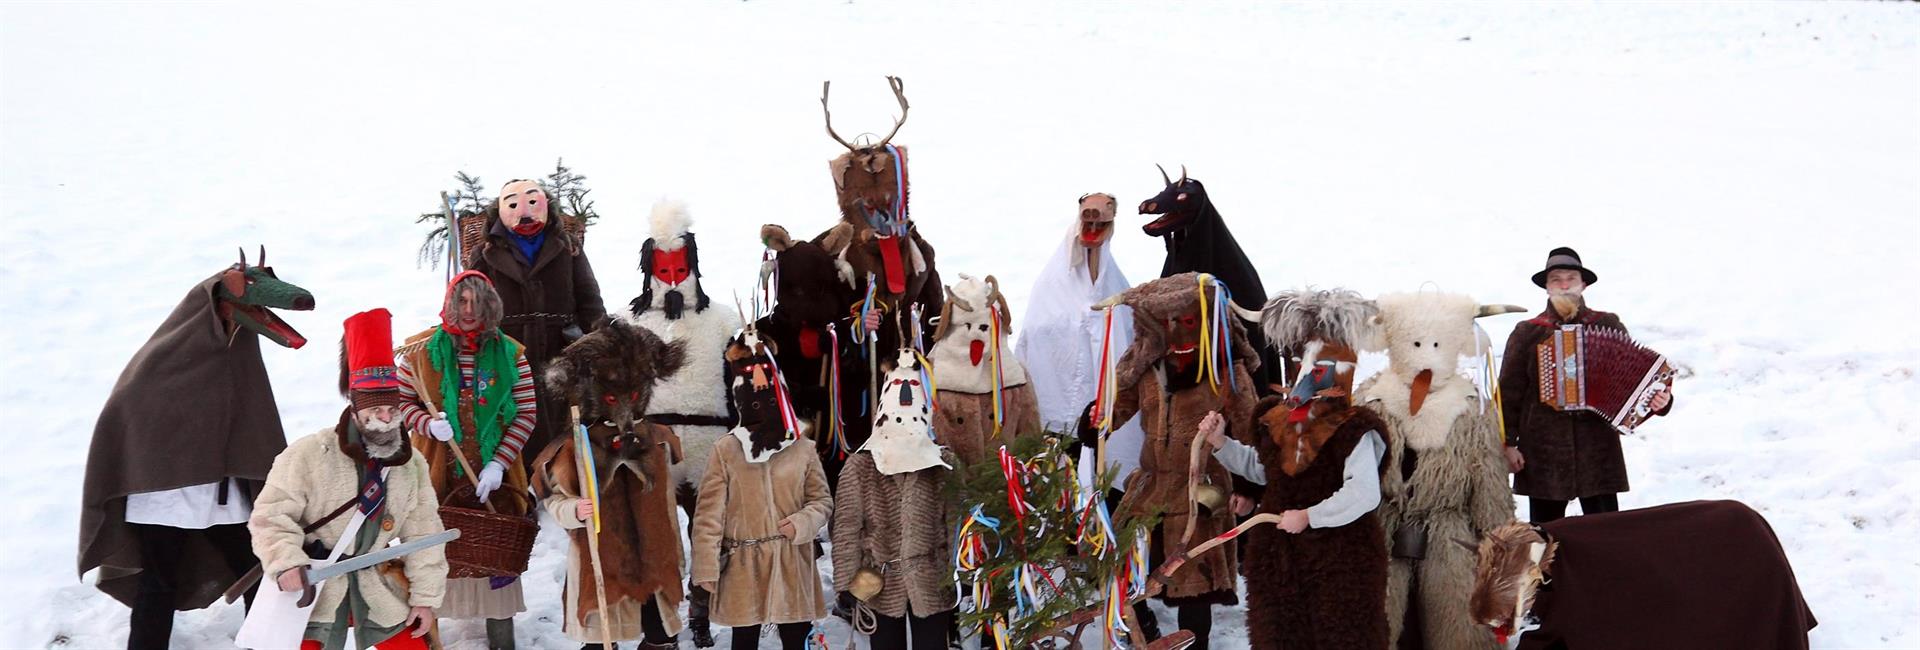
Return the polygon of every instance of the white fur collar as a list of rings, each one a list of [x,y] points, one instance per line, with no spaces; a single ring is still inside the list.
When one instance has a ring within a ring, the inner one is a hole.
[[[1469,378],[1456,375],[1436,375],[1419,415],[1408,416],[1412,379],[1400,376],[1393,368],[1387,368],[1370,380],[1363,396],[1363,401],[1376,403],[1384,413],[1392,416],[1401,427],[1393,433],[1404,438],[1409,446],[1419,451],[1428,451],[1442,447],[1456,419],[1477,403],[1478,393]]]

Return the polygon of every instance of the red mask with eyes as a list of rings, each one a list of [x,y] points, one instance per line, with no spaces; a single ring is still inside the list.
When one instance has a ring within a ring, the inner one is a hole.
[[[1200,321],[1197,311],[1167,318],[1168,334],[1168,362],[1180,369],[1189,368],[1197,359],[1198,344],[1201,334]]]
[[[683,247],[672,251],[654,251],[652,258],[653,263],[651,273],[657,279],[671,287],[676,287],[687,280],[691,276],[691,271],[688,261],[687,248]]]

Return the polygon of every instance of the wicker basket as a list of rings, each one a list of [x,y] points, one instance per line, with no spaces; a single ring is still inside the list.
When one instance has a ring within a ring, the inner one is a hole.
[[[472,578],[516,576],[525,572],[539,527],[532,509],[530,496],[507,489],[496,490],[491,497],[510,495],[519,499],[526,515],[513,515],[490,512],[481,507],[473,508],[450,504],[478,504],[471,483],[454,488],[442,501],[439,513],[445,529],[460,529],[462,536],[446,545],[445,553],[449,566],[448,578]]]

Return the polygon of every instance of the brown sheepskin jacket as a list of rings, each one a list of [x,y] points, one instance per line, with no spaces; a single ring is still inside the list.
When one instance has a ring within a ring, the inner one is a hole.
[[[759,462],[749,461],[743,428],[719,439],[708,459],[690,532],[693,584],[712,586],[710,620],[719,625],[731,627],[807,622],[827,617],[816,562],[816,537],[832,516],[833,502],[818,455],[803,437]],[[779,529],[782,522],[791,522],[795,535],[783,538]]]
[[[1238,359],[1233,366],[1234,378],[1232,391],[1223,380],[1216,391],[1205,383],[1164,394],[1158,373],[1145,372],[1134,385],[1120,388],[1113,418],[1116,427],[1137,416],[1144,434],[1138,470],[1128,478],[1116,516],[1124,518],[1159,513],[1162,518],[1149,555],[1155,558],[1170,557],[1186,549],[1180,544],[1188,529],[1189,514],[1195,507],[1188,493],[1190,454],[1200,420],[1214,410],[1226,416],[1229,434],[1240,438],[1252,429],[1252,415],[1257,400],[1246,362]],[[1235,596],[1237,563],[1232,545],[1223,545],[1189,560],[1171,579],[1162,596],[1174,600],[1204,596],[1216,604],[1238,602]],[[1199,544],[1234,527],[1234,517],[1227,507],[1196,517],[1186,547]],[[1232,476],[1210,453],[1203,457],[1205,475],[1202,481],[1229,492],[1233,487]]]
[[[1564,320],[1550,307],[1534,318],[1517,324],[1508,339],[1499,378],[1507,446],[1517,446],[1526,462],[1522,470],[1514,475],[1513,493],[1546,499],[1565,500],[1629,491],[1629,482],[1621,445],[1621,434],[1597,414],[1586,411],[1561,411],[1540,401],[1536,346],[1566,322],[1627,330],[1615,314],[1582,308],[1573,319]],[[1656,413],[1662,416],[1673,408],[1671,400],[1665,410]]]
[[[1028,383],[1005,389],[1003,409],[1004,417],[1000,431],[996,434],[992,428],[993,398],[992,393],[971,393],[943,390],[937,392],[938,409],[934,414],[934,433],[936,442],[951,449],[962,462],[970,464],[993,460],[999,448],[1018,438],[1042,433],[1038,405],[1032,384]]]
[[[835,592],[848,591],[854,575],[862,568],[874,568],[884,574],[884,589],[865,604],[884,616],[901,617],[909,613],[923,617],[956,607],[958,599],[951,580],[952,542],[955,510],[943,494],[943,485],[952,471],[938,466],[890,476],[879,474],[871,453],[863,451],[850,456],[841,475],[833,510],[833,581]]]

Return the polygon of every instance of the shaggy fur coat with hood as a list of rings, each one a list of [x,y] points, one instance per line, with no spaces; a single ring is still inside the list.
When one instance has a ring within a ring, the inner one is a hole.
[[[263,588],[273,588],[272,581],[284,571],[313,563],[303,546],[312,541],[328,547],[338,543],[353,513],[340,516],[311,533],[301,533],[305,526],[322,519],[360,492],[359,467],[365,460],[357,445],[347,445],[342,433],[342,424],[299,439],[276,458],[248,523],[254,551],[263,564]],[[400,560],[404,581],[377,567],[360,571],[361,596],[368,605],[368,618],[375,627],[395,627],[405,621],[411,607],[440,608],[444,596],[448,567],[443,546],[433,546],[409,554]],[[384,516],[361,524],[381,529],[372,547],[385,546],[394,540],[407,541],[444,530],[424,459],[409,452],[387,475]],[[321,583],[310,620],[315,623],[331,623],[348,591],[350,582],[343,577]]]
[[[1235,518],[1225,507],[1201,514],[1189,494],[1190,453],[1201,419],[1214,410],[1226,416],[1229,435],[1240,436],[1251,430],[1256,399],[1250,370],[1261,362],[1244,336],[1245,328],[1237,318],[1230,318],[1231,369],[1232,379],[1222,378],[1217,387],[1192,377],[1193,370],[1171,371],[1166,359],[1176,336],[1168,322],[1198,312],[1197,274],[1186,273],[1145,283],[1122,294],[1123,303],[1133,308],[1136,338],[1118,363],[1118,394],[1112,420],[1116,426],[1137,418],[1144,434],[1138,470],[1126,480],[1124,497],[1115,513],[1118,519],[1160,513],[1161,519],[1152,536],[1150,556],[1157,562],[1233,528]],[[1192,558],[1172,576],[1162,596],[1174,605],[1189,602],[1236,603],[1237,560],[1230,544]],[[1201,481],[1227,491],[1233,484],[1231,473],[1210,455],[1203,457]]]
[[[1391,638],[1398,640],[1408,620],[1418,620],[1426,647],[1442,649],[1494,648],[1497,644],[1489,629],[1471,621],[1466,596],[1472,592],[1476,562],[1472,552],[1449,540],[1473,540],[1514,518],[1514,505],[1506,480],[1495,414],[1469,378],[1457,373],[1459,358],[1474,351],[1473,321],[1482,309],[1470,297],[1451,294],[1386,294],[1375,300],[1380,307],[1381,337],[1389,355],[1389,366],[1356,389],[1357,403],[1380,417],[1391,431],[1379,513],[1391,556],[1388,579],[1387,612]]]

